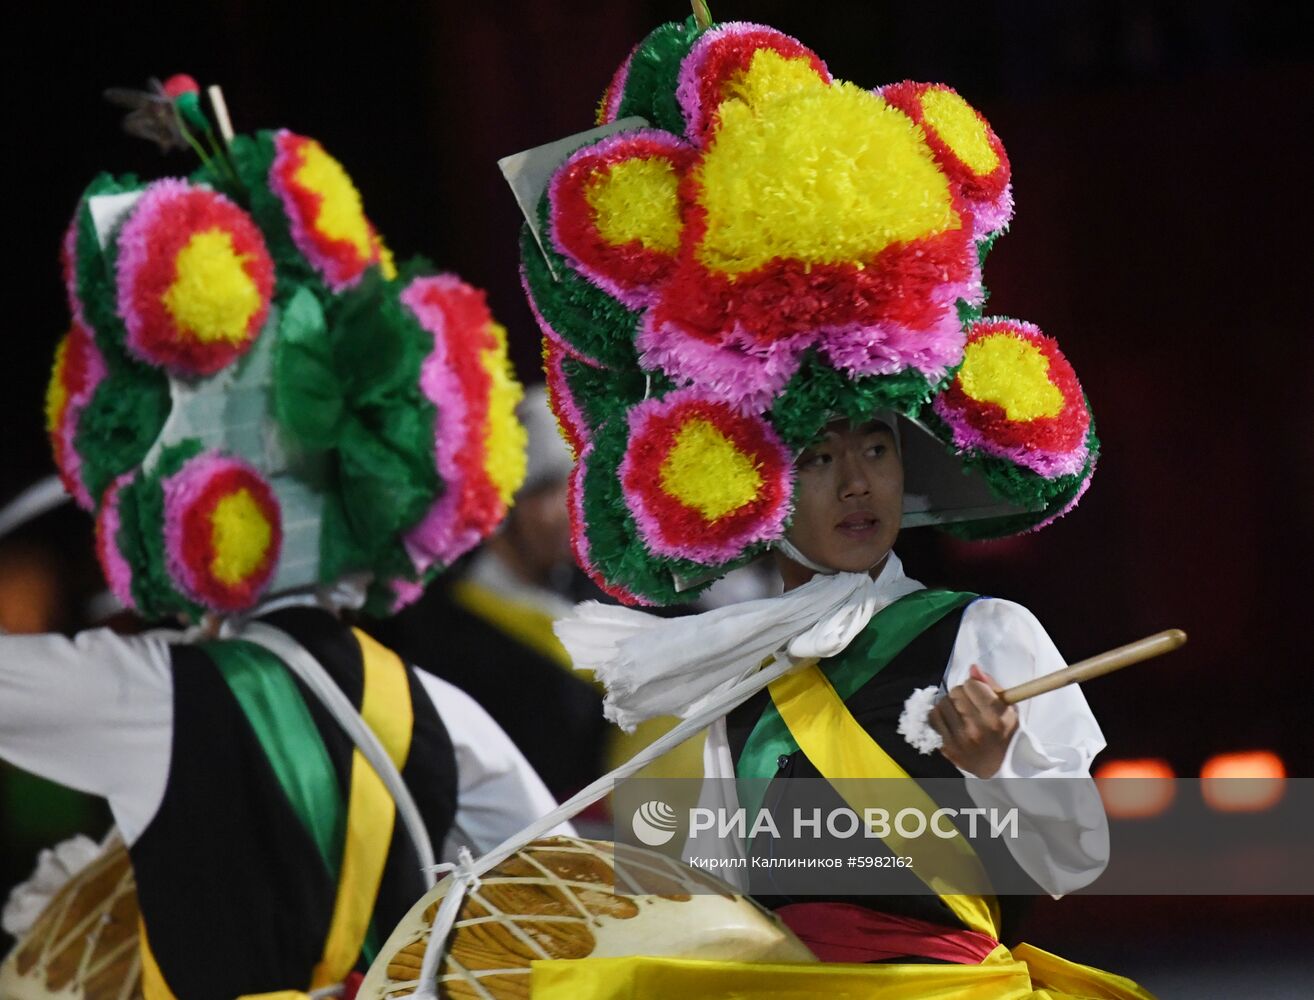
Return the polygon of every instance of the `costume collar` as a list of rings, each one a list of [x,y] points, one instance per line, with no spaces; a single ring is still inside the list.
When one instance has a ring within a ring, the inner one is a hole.
[[[591,670],[608,689],[603,709],[608,718],[628,731],[646,719],[664,715],[691,716],[707,709],[772,655],[800,661],[837,655],[864,629],[873,615],[897,599],[923,587],[905,575],[898,557],[892,552],[877,579],[856,572],[819,576],[783,595],[728,606],[696,615],[666,619],[632,609],[585,602],[554,627],[577,669]]]

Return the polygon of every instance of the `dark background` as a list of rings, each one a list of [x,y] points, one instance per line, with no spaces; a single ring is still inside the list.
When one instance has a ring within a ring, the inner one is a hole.
[[[1307,5],[1254,2],[1173,3],[1144,0],[980,0],[976,3],[715,1],[716,18],[768,22],[813,46],[836,76],[872,86],[907,78],[949,82],[989,117],[1011,156],[1018,214],[986,266],[991,311],[1033,321],[1061,342],[1095,407],[1104,456],[1090,492],[1074,514],[1038,535],[975,546],[912,531],[900,545],[913,576],[1019,600],[1034,610],[1071,661],[1171,625],[1187,629],[1192,641],[1182,652],[1087,687],[1115,757],[1161,756],[1187,777],[1213,752],[1262,748],[1278,751],[1295,777],[1314,772],[1308,570],[1314,550],[1312,325],[1309,316],[1312,55]],[[354,176],[372,219],[400,256],[422,252],[487,290],[524,378],[534,379],[538,337],[516,281],[516,208],[495,167],[496,158],[591,126],[594,105],[615,67],[646,30],[688,12],[677,0],[321,4],[233,1],[184,5],[50,4],[6,26],[7,319],[0,337],[0,503],[51,470],[40,408],[52,351],[67,322],[56,252],[79,191],[97,171],[185,174],[194,164],[124,136],[99,91],[181,71],[223,87],[238,131],[282,124],[320,139]],[[1197,972],[1224,996],[1280,995],[1225,984],[1271,956],[1299,960],[1293,932],[1314,929],[1310,900],[1093,900],[1039,907],[1033,940],[1079,959],[1107,961],[1169,994]],[[68,626],[98,583],[86,517],[71,510],[43,517],[0,551],[46,546],[59,557],[59,625]],[[2,860],[10,879],[28,870],[31,846],[25,836]],[[6,792],[11,833],[23,792]],[[1284,980],[1280,963],[1264,974],[1273,990]]]

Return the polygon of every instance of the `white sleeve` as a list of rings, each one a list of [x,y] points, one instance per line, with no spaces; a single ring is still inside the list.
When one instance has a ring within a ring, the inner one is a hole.
[[[1105,739],[1078,685],[1071,685],[1017,704],[1019,725],[996,775],[983,779],[964,773],[969,794],[979,808],[1018,808],[1019,836],[1006,842],[1017,863],[1045,890],[1056,897],[1090,884],[1105,869],[1109,855],[1108,826],[1102,803],[1089,771],[1092,759],[1105,747]],[[1032,612],[1007,600],[979,599],[966,608],[944,681],[947,689],[967,681],[972,664],[977,664],[1005,689],[1068,665]],[[1036,778],[1064,780],[1028,781]]]
[[[71,640],[60,635],[0,636],[0,755],[15,765],[47,779],[107,799],[125,841],[131,845],[151,821],[163,798],[170,765],[173,718],[173,698],[167,632],[123,637],[105,628],[81,632]]]
[[[536,772],[506,734],[478,703],[462,690],[424,670],[415,670],[448,732],[454,748],[458,773],[457,813],[455,823],[442,852],[444,861],[455,861],[458,847],[467,846],[477,858],[555,808],[557,804]],[[562,823],[547,835],[573,835],[574,831],[570,823]]]

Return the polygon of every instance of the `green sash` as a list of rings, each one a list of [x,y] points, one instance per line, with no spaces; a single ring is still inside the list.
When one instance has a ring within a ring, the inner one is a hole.
[[[897,600],[876,614],[861,634],[842,653],[817,664],[843,701],[849,698],[905,649],[910,643],[947,614],[975,599],[977,594],[942,590],[920,590]],[[756,815],[765,792],[767,781],[778,774],[778,758],[796,752],[799,748],[774,703],[770,701],[752,731],[736,766],[736,776],[741,779],[758,779],[741,788],[741,803],[750,817]]]
[[[346,819],[346,809],[333,766],[309,711],[288,669],[274,653],[255,643],[229,640],[204,644],[200,646],[218,668],[251,725],[259,743],[287,799],[314,842],[330,878],[336,883],[340,870]]]

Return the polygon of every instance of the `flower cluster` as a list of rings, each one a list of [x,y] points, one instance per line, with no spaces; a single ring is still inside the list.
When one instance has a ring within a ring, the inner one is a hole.
[[[551,243],[572,270],[642,317],[635,340],[642,365],[678,382],[705,385],[730,402],[760,410],[789,382],[807,349],[815,347],[837,368],[855,377],[916,369],[935,383],[959,360],[963,341],[956,305],[981,301],[974,207],[988,203],[994,213],[983,231],[999,229],[1009,167],[997,139],[977,113],[945,87],[929,92],[923,102],[938,111],[952,145],[884,96],[832,78],[819,58],[796,41],[769,28],[731,23],[699,36],[681,62],[674,93],[684,124],[679,133],[650,128],[623,132],[578,150],[554,175],[548,192]],[[980,169],[979,145],[992,156],[988,200],[979,191],[983,184],[954,150]]]
[[[75,316],[69,331],[59,343],[46,396],[46,424],[56,465],[65,488],[85,510],[94,510],[94,502],[84,477],[82,458],[77,446],[77,438],[81,417],[106,374],[105,362],[86,327]]]
[[[432,340],[432,348],[420,366],[420,390],[437,410],[434,460],[445,489],[404,540],[418,570],[425,570],[433,563],[450,564],[489,535],[504,516],[525,474],[525,432],[513,413],[523,393],[510,373],[504,329],[492,320],[483,293],[451,274],[414,279],[401,294],[401,300]]]
[[[577,148],[553,173],[537,210],[541,243],[522,238],[522,282],[545,339],[544,358],[552,406],[578,462],[570,490],[576,557],[602,587],[629,601],[665,603],[682,598],[784,535],[792,497],[791,458],[833,418],[867,419],[880,409],[921,417],[965,463],[980,465],[1001,498],[1031,512],[1002,530],[1029,528],[1068,501],[1093,464],[1095,442],[1083,396],[1053,343],[1019,334],[1010,353],[988,335],[1004,328],[976,323],[985,299],[981,263],[1012,215],[1010,165],[1002,144],[985,119],[949,86],[906,82],[871,90],[833,78],[818,54],[769,26],[735,23],[700,28],[691,22],[661,26],[637,46],[614,75],[598,107],[599,124],[640,116],[649,126],[615,132]],[[1048,391],[1033,385],[1039,357],[1049,368]]]
[[[69,491],[97,516],[97,553],[115,596],[148,616],[247,610],[271,590],[333,583],[346,574],[371,574],[370,610],[385,612],[418,595],[425,582],[491,533],[504,516],[524,474],[524,433],[513,413],[521,394],[507,359],[505,331],[493,321],[480,291],[417,260],[399,269],[363,211],[360,195],[339,163],[315,141],[284,130],[241,137],[190,177],[144,184],[102,175],[88,187],[62,243],[62,258],[72,324],[59,348],[47,395],[47,422],[56,462]]]

